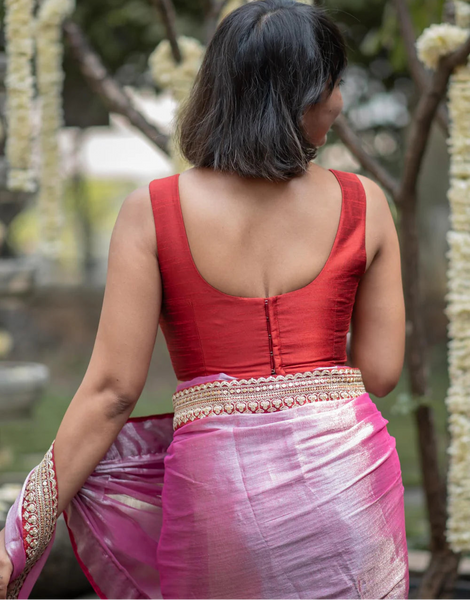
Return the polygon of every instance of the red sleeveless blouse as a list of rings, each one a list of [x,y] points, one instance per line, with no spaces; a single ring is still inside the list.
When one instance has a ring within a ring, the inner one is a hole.
[[[183,219],[179,195],[178,174],[150,181],[149,188],[156,229],[158,259],[162,282],[162,305],[159,323],[164,335],[176,377],[183,382],[196,377],[225,373],[238,378],[245,378],[292,374],[346,363],[346,337],[349,329],[357,287],[366,266],[365,235],[366,200],[363,185],[355,174],[330,169],[336,177],[342,189],[342,203],[340,221],[332,249],[326,263],[315,279],[305,286],[296,290],[267,298],[239,297],[222,292],[207,282],[199,272],[192,257]]]

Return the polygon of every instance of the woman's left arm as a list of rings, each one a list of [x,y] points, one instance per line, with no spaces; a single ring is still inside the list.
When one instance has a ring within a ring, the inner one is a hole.
[[[145,384],[158,329],[162,294],[156,247],[156,233],[148,188],[142,187],[131,193],[123,202],[111,236],[106,283],[99,324],[91,358],[84,377],[63,418],[54,443],[54,451],[58,488],[58,515],[64,510],[109,449],[133,410]]]

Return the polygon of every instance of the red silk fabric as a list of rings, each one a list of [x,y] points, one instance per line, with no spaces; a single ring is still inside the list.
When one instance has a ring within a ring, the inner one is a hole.
[[[349,328],[357,287],[366,265],[365,238],[365,224],[366,202],[364,188],[359,178],[353,173],[331,170],[342,188],[342,205],[339,225],[332,250],[322,270],[314,280],[300,289],[267,298],[240,297],[227,294],[210,285],[200,274],[192,257],[182,214],[178,184],[179,174],[153,180],[149,186],[156,230],[158,259],[162,279],[163,293],[161,314],[159,323],[164,335],[176,376],[181,381],[224,372],[238,378],[244,378],[292,374],[346,363],[346,338]]]

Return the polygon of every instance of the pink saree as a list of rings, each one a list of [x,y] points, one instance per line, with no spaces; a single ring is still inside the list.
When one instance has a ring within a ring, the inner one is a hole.
[[[291,375],[243,380],[223,374],[180,384],[173,397],[175,413],[129,419],[102,461],[66,509],[65,516],[75,555],[100,598],[408,598],[409,582],[401,470],[394,439],[386,428],[387,422],[364,389],[357,369],[333,368]],[[52,446],[42,462],[29,474],[22,491],[8,515],[6,527],[6,546],[14,567],[7,597],[27,599],[51,549],[55,532],[57,493]]]

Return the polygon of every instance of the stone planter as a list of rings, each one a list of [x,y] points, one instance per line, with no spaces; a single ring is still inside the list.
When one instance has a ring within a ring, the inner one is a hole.
[[[32,408],[42,395],[49,379],[49,369],[44,365],[37,363],[30,362],[0,361],[0,419],[3,423],[6,420],[26,419],[31,417]]]
[[[0,297],[5,298],[27,295],[34,289],[37,266],[36,259],[25,257],[21,258],[12,258],[6,259],[2,258],[0,261]]]

